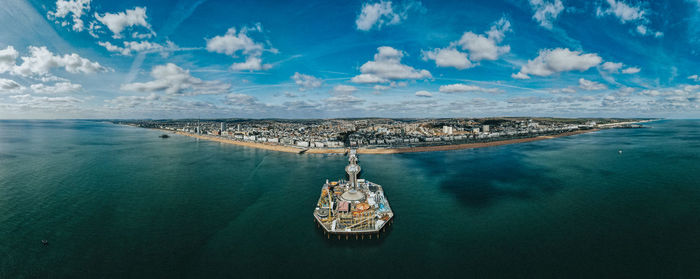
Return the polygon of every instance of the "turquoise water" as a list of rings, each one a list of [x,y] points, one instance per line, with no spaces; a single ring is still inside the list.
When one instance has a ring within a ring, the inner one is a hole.
[[[288,154],[210,142],[182,136],[161,139],[156,131],[88,121],[0,121],[0,278],[120,278],[367,277],[495,277],[578,278],[582,277],[651,278],[688,278],[700,276],[700,121],[676,120],[651,123],[652,128],[610,130],[543,141],[479,149],[425,153],[385,155],[361,155],[362,177],[383,185],[397,218],[391,229],[380,240],[364,241],[327,240],[314,224],[311,214],[325,178],[342,178],[346,158],[336,155]],[[42,238],[51,242],[43,247]]]

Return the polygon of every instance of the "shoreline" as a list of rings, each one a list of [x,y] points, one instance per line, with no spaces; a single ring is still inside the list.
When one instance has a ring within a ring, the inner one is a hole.
[[[391,148],[367,148],[361,147],[356,149],[358,154],[394,154],[403,153],[426,152],[455,150],[479,148],[530,142],[555,138],[575,135],[598,131],[601,129],[592,129],[588,130],[581,130],[552,135],[516,139],[500,140],[487,142],[441,145]],[[331,148],[302,148],[272,144],[253,142],[247,142],[207,135],[200,135],[177,131],[153,128],[156,130],[206,140],[235,145],[274,151],[291,153],[328,154],[344,154],[349,148],[329,149]]]

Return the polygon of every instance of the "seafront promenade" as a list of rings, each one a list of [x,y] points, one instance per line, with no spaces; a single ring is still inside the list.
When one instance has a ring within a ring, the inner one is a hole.
[[[357,154],[390,154],[420,152],[442,151],[489,147],[502,145],[522,143],[555,138],[559,137],[576,135],[591,132],[599,131],[599,129],[591,129],[587,130],[580,130],[553,135],[540,136],[524,138],[500,140],[485,142],[457,144],[422,146],[390,148],[357,148]],[[302,148],[266,143],[240,141],[232,139],[209,135],[202,135],[179,131],[174,131],[162,129],[156,129],[161,131],[195,138],[248,147],[276,151],[294,153],[327,154],[342,154],[347,152],[348,148]]]

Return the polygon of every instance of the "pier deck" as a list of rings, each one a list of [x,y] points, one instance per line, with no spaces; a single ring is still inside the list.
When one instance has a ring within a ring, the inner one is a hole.
[[[357,163],[357,156],[353,149],[350,154],[350,163],[346,168],[349,180],[328,181],[323,185],[320,196],[313,214],[316,222],[327,234],[350,235],[376,234],[384,230],[386,226],[393,221],[394,214],[384,193],[382,186],[357,177],[361,169]]]

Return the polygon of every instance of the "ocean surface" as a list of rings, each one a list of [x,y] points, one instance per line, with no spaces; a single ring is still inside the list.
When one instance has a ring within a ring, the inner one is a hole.
[[[0,121],[0,278],[239,278],[262,277],[299,278],[470,278],[477,277],[524,278],[700,278],[700,120],[666,120],[646,124],[648,129],[616,129],[521,144],[475,149],[425,153],[360,156],[361,177],[382,185],[395,213],[395,224],[379,240],[365,241],[328,240],[313,222],[312,213],[324,180],[343,178],[347,160],[344,156],[282,153],[199,140],[177,135],[161,140],[161,132],[94,121]]]

